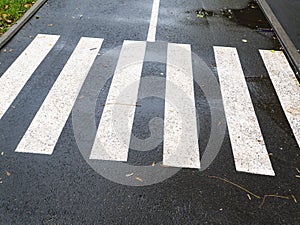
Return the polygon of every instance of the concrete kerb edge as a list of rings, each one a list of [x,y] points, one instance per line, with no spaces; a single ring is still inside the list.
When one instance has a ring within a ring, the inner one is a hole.
[[[44,5],[47,0],[38,0],[20,19],[6,32],[0,37],[0,49],[13,37],[37,11]]]
[[[274,30],[278,37],[280,42],[283,46],[286,54],[294,67],[294,68],[298,73],[300,70],[300,54],[299,54],[297,49],[294,44],[289,37],[277,18],[268,4],[265,0],[257,0],[258,3],[263,12],[274,29]]]

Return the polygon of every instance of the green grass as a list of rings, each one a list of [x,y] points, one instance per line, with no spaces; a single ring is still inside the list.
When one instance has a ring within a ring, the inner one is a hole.
[[[0,0],[0,35],[1,35],[7,31],[13,24],[17,22],[18,19],[22,17],[25,12],[33,5],[35,1],[33,0]]]

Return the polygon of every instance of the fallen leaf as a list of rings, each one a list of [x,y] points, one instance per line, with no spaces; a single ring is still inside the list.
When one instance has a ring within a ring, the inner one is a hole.
[[[126,174],[126,177],[129,177],[135,174],[133,173],[129,173],[131,174]]]
[[[25,8],[29,8],[33,5],[29,3],[27,4],[25,4],[24,6]]]
[[[291,107],[287,108],[286,111],[293,115],[298,116],[300,115],[300,108],[296,106],[293,107],[292,105]]]
[[[275,50],[270,50],[270,52],[275,53]]]
[[[300,175],[296,175],[296,178],[300,178]]]
[[[293,199],[294,202],[297,203],[297,200],[295,196],[293,195],[291,195]]]
[[[251,195],[249,194],[247,194],[249,200],[252,200]]]
[[[197,14],[197,17],[199,18],[203,18],[206,17],[202,14]]]
[[[4,10],[8,9],[9,5],[5,5],[4,8]]]
[[[2,14],[2,18],[6,21],[5,22],[9,24],[12,23],[12,20],[8,19],[7,17],[11,16],[9,15],[11,14]]]
[[[4,152],[1,152],[1,156],[5,155],[4,154]]]
[[[9,176],[7,177],[11,176],[11,173],[9,171],[6,171],[6,176]]]
[[[242,42],[247,43],[249,41],[246,39],[242,39]]]
[[[152,166],[153,168],[156,164],[154,161],[152,164]]]
[[[48,27],[53,27],[53,24],[48,24]]]
[[[135,177],[135,179],[141,182],[143,182],[142,178],[138,177]]]
[[[160,166],[165,168],[169,168],[170,166],[165,165],[161,164],[160,165]]]

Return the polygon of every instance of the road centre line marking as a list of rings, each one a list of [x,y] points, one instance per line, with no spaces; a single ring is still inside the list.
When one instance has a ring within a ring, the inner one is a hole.
[[[297,79],[284,54],[282,51],[259,50],[260,53],[270,77],[284,112],[292,130],[299,147],[300,147],[300,88],[297,84]]]
[[[31,76],[53,47],[59,38],[60,36],[56,35],[52,35],[38,34],[35,38],[30,44],[13,63],[0,78],[0,120],[22,89]]]
[[[43,154],[52,155],[56,143],[60,135],[67,120],[83,83],[93,63],[102,44],[103,39],[97,38],[88,38],[82,37],[76,47],[60,74],[30,125],[18,146],[17,147],[16,152]]]
[[[163,159],[163,164],[169,166],[177,167],[194,168],[200,169],[200,162],[197,127],[194,93],[191,46],[184,44],[174,44],[168,43],[167,62],[166,89],[165,101],[164,130]]]
[[[224,47],[214,47],[215,56],[220,85],[229,133],[233,152],[236,169],[238,171],[250,173],[274,176],[275,174],[271,164],[265,144],[254,109],[240,62],[236,48]]]
[[[116,68],[109,91],[105,106],[102,114],[94,143],[91,152],[90,159],[119,161],[127,161],[130,141],[138,94],[139,87],[143,65],[146,48],[146,42],[138,41],[124,41]],[[124,91],[130,87],[130,93],[124,93]],[[123,104],[117,104],[121,102]]]
[[[155,42],[156,36],[157,23],[158,19],[159,10],[160,0],[154,0],[153,3],[151,17],[148,31],[147,40],[149,42]]]

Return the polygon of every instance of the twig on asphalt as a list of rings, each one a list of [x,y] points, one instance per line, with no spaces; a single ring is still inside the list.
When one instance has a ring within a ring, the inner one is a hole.
[[[222,178],[214,176],[207,176],[210,178],[217,179],[223,181],[232,185],[244,191],[258,199],[261,199],[261,197],[255,194],[243,187],[225,178]]]
[[[263,199],[260,205],[259,206],[260,209],[264,204],[267,197],[273,197],[285,199],[289,199],[289,197],[287,196],[273,195],[264,195]]]

